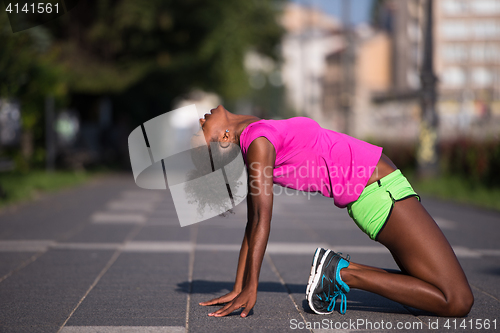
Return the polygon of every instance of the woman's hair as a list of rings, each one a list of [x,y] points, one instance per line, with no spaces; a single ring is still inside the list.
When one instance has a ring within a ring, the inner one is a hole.
[[[190,204],[196,203],[199,216],[204,213],[206,206],[215,211],[224,211],[219,215],[226,216],[225,212],[234,213],[232,209],[236,200],[235,195],[231,190],[236,188],[242,185],[241,177],[245,168],[241,154],[241,150],[238,144],[229,142],[228,146],[223,145],[215,138],[209,143],[208,148],[204,145],[191,150],[191,158],[195,168],[188,173],[188,182],[185,183],[185,190],[188,196]],[[208,176],[213,172],[221,169],[227,186],[222,186],[220,177]],[[232,202],[231,206],[227,207],[227,201],[228,193]],[[190,181],[203,177],[202,181],[194,182]],[[247,181],[245,177],[244,181]]]

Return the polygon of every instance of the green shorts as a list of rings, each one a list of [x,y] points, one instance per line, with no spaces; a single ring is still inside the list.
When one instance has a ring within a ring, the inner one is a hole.
[[[376,240],[379,233],[385,225],[391,213],[395,202],[411,197],[416,196],[420,202],[420,198],[413,189],[399,169],[377,181],[365,187],[365,188],[357,200],[347,205],[347,209],[350,216],[362,231],[363,230],[371,239]]]

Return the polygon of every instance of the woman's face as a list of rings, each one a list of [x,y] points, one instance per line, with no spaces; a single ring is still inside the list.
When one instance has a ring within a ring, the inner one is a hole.
[[[210,110],[210,113],[205,114],[203,118],[200,119],[200,125],[204,135],[207,143],[211,141],[215,137],[219,137],[223,133],[224,129],[222,128],[224,124],[224,113],[225,109],[220,105],[218,107]]]
[[[223,134],[224,114],[225,109],[220,105],[217,108],[210,110],[210,113],[205,114],[204,117],[199,119],[201,129],[193,136],[192,143],[195,146],[200,146],[204,137],[206,145],[215,137],[219,138],[220,135]]]

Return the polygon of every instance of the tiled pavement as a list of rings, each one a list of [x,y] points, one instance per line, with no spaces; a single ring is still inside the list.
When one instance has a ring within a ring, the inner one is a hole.
[[[167,191],[148,191],[137,188],[130,174],[100,179],[84,186],[43,197],[39,200],[0,212],[0,332],[271,332],[306,331],[323,332],[432,330],[436,332],[471,331],[493,331],[500,326],[500,213],[424,199],[424,204],[446,234],[467,274],[475,296],[475,305],[466,319],[440,318],[403,306],[376,295],[357,290],[348,293],[348,310],[344,316],[336,312],[327,316],[317,316],[310,311],[304,296],[312,255],[316,246],[325,246],[349,254],[354,261],[389,268],[397,268],[388,251],[362,233],[344,211],[334,207],[330,199],[297,193],[276,196],[270,241],[261,273],[257,304],[249,317],[241,319],[236,313],[223,319],[206,316],[215,308],[200,307],[198,303],[229,291],[232,286],[245,223],[245,208],[242,204],[227,218],[215,218],[192,226],[180,228],[170,195]]]

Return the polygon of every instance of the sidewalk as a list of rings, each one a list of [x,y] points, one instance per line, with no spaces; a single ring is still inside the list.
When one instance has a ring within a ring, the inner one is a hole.
[[[427,330],[438,325],[439,332],[461,330],[460,324],[466,325],[466,331],[476,331],[476,324],[489,319],[490,331],[500,328],[500,214],[423,199],[423,202],[446,234],[465,270],[475,296],[475,304],[466,321],[435,317],[363,291],[355,290],[348,293],[348,313],[319,316],[311,313],[304,295],[313,254],[316,246],[326,246],[350,255],[353,261],[388,268],[397,268],[387,250],[360,231],[344,210],[336,208],[328,198],[304,195],[276,196],[270,241],[261,272],[257,304],[248,318],[241,318],[236,314],[222,318],[207,317],[216,307],[202,307],[197,303],[229,292],[234,280],[239,249],[245,225],[246,209],[243,205],[238,206],[235,214],[182,228],[178,224],[170,193],[163,191],[149,191],[136,188],[131,175],[112,177],[46,197],[42,200],[23,205],[15,211],[0,212],[0,332],[275,332],[302,331],[306,332],[393,331],[400,328],[405,331]]]

